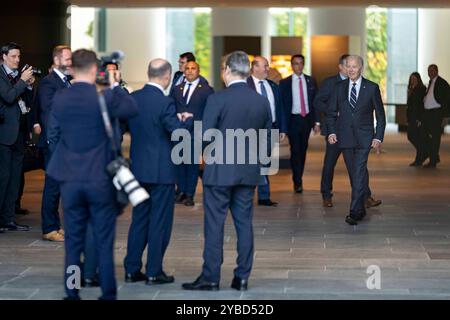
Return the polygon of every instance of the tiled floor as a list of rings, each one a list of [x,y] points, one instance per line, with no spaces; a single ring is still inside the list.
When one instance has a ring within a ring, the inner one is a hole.
[[[289,170],[283,170],[276,176],[271,178],[273,199],[281,204],[276,208],[255,207],[254,221],[255,239],[255,260],[249,290],[243,294],[229,289],[236,257],[236,235],[230,219],[227,220],[221,291],[212,293],[181,291],[181,283],[193,280],[199,273],[202,261],[203,234],[201,192],[197,197],[197,205],[191,208],[177,206],[171,243],[165,259],[165,270],[177,278],[174,284],[150,287],[143,284],[124,284],[123,279],[123,259],[126,252],[126,240],[130,219],[130,210],[120,217],[117,230],[115,257],[120,299],[450,299],[450,139],[448,135],[442,140],[441,163],[436,170],[408,167],[413,151],[404,134],[387,135],[382,154],[371,154],[369,164],[371,184],[375,197],[383,200],[381,207],[369,209],[367,219],[354,228],[343,222],[349,205],[349,182],[341,159],[336,170],[334,208],[326,209],[321,206],[320,176],[323,154],[323,137],[312,137],[306,168],[303,195],[293,194]],[[63,261],[64,249],[62,245],[41,240],[39,209],[43,178],[42,172],[28,173],[23,205],[32,211],[31,215],[20,218],[20,222],[33,226],[32,232],[0,234],[0,299],[60,299],[63,295]],[[375,264],[381,268],[381,289],[368,290],[366,283],[368,278],[367,267]],[[85,300],[99,297],[99,289],[85,289],[80,293]]]

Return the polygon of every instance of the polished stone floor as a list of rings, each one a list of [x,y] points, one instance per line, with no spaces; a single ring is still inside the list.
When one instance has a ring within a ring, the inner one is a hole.
[[[441,150],[441,163],[437,169],[412,168],[408,166],[412,159],[412,148],[408,143],[404,134],[391,134],[386,137],[381,154],[372,153],[369,161],[370,183],[375,197],[383,200],[381,207],[369,209],[367,219],[353,228],[344,222],[349,203],[349,183],[341,158],[336,169],[334,207],[325,209],[321,205],[320,176],[323,154],[323,137],[312,137],[305,173],[303,194],[293,194],[289,170],[283,170],[276,176],[271,178],[273,200],[280,203],[277,208],[255,207],[254,220],[255,242],[255,259],[248,292],[240,293],[229,288],[236,257],[236,236],[230,218],[225,229],[225,246],[221,291],[212,293],[182,291],[181,283],[195,279],[201,269],[203,241],[203,210],[200,191],[195,207],[177,206],[171,243],[165,259],[165,270],[177,278],[174,284],[150,287],[143,284],[125,284],[123,280],[123,259],[126,252],[126,240],[130,219],[130,209],[119,218],[115,248],[115,259],[119,299],[450,299],[450,136],[444,137]],[[0,234],[0,299],[60,299],[63,295],[63,261],[64,249],[62,245],[41,240],[40,219],[39,210],[43,179],[42,172],[27,173],[23,206],[31,210],[31,215],[18,218],[19,222],[32,225],[32,231]],[[367,289],[368,267],[374,265],[380,268],[381,289]],[[99,297],[99,289],[83,289],[80,295],[87,300]]]

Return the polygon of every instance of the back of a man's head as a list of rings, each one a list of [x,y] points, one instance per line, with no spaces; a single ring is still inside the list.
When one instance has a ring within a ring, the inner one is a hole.
[[[80,49],[73,52],[72,57],[72,67],[76,73],[83,73],[89,71],[92,66],[98,64],[98,60],[96,55],[94,51],[89,50],[85,49]]]
[[[248,55],[243,51],[234,51],[226,56],[225,63],[225,68],[229,67],[230,73],[243,79],[248,77],[250,72],[250,63]]]

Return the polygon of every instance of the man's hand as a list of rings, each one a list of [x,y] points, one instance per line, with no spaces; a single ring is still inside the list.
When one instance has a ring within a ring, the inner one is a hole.
[[[284,141],[286,137],[286,134],[284,133],[280,133],[279,138],[280,142]]]
[[[320,125],[318,124],[316,124],[313,129],[315,135],[320,134],[321,128],[320,130]]]
[[[33,75],[26,83],[30,86],[34,84],[35,80],[35,78]]]
[[[42,131],[41,126],[38,124],[35,125],[33,130],[36,135],[40,135]]]
[[[188,118],[193,117],[193,114],[192,113],[184,112],[181,115],[181,121],[185,122]]]
[[[377,140],[373,139],[375,140],[372,140],[372,142],[371,147],[377,150],[380,148],[381,144],[381,142]]]
[[[31,66],[30,66],[21,73],[21,80],[22,80],[28,84],[30,84],[31,79],[33,78],[32,82],[33,81],[34,83],[33,71]]]
[[[336,134],[330,134],[328,137],[328,142],[333,145],[333,144],[337,143],[337,138]]]
[[[108,71],[109,81],[111,87],[114,87],[114,85],[119,83],[121,79],[120,71],[118,70],[111,70],[113,71]]]

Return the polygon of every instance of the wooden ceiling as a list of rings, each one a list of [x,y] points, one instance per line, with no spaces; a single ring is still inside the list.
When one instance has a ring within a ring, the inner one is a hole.
[[[72,4],[82,6],[109,7],[319,7],[354,6],[367,7],[372,5],[376,5],[380,7],[414,7],[427,8],[450,7],[450,0],[213,0],[215,1],[207,0],[66,0]]]

